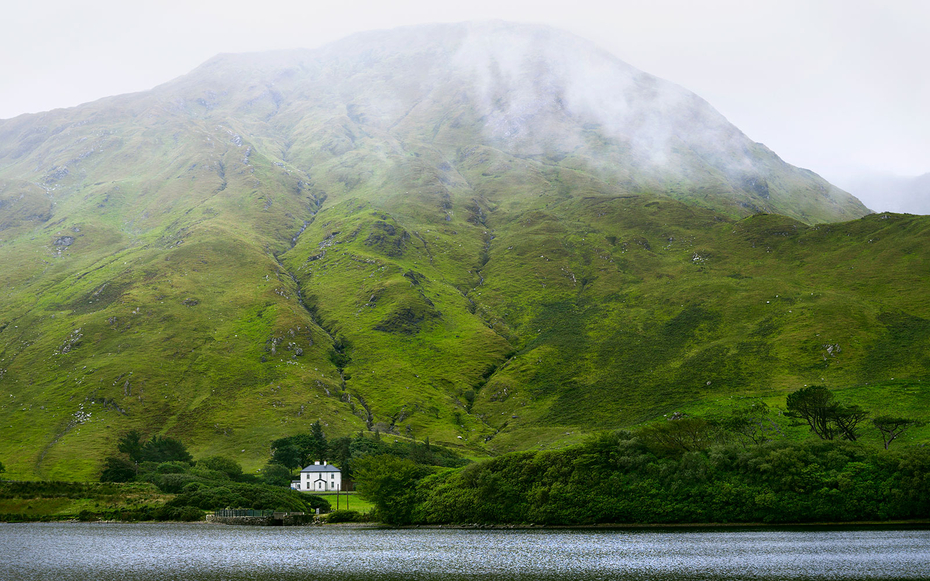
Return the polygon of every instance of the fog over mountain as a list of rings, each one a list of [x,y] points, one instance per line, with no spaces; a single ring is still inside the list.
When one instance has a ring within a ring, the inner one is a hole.
[[[764,146],[751,141],[696,94],[635,69],[580,38],[548,28],[497,23],[413,27],[356,35],[318,50],[218,56],[190,74],[147,93],[119,97],[74,109],[18,118],[0,125],[7,146],[20,145],[6,157],[25,170],[31,162],[19,159],[49,126],[82,116],[80,133],[115,123],[131,123],[135,128],[167,123],[219,123],[245,140],[264,141],[270,148],[252,147],[284,161],[304,161],[320,147],[339,156],[360,137],[382,142],[376,147],[384,154],[401,152],[406,141],[444,147],[485,141],[510,154],[595,172],[606,182],[630,189],[657,188],[708,207],[729,207],[732,212],[774,211],[808,222],[853,218],[865,214],[865,207],[813,174],[787,165]],[[34,181],[39,171],[59,173],[94,152],[83,139],[64,142],[65,136],[49,136],[56,152],[17,176]],[[305,131],[311,122],[319,124],[312,133]],[[104,158],[116,152],[109,146]]]
[[[926,215],[930,213],[930,173],[915,177],[906,177],[887,174],[873,174],[861,174],[843,178],[842,184],[849,192],[854,192],[863,203],[873,210]]]
[[[130,429],[179,437],[196,453],[235,455],[248,470],[264,464],[270,440],[302,431],[319,419],[330,436],[369,430],[492,454],[574,441],[593,431],[635,425],[674,411],[724,408],[737,397],[766,397],[774,403],[800,384],[876,385],[926,373],[930,310],[921,291],[930,261],[923,241],[930,226],[922,217],[870,213],[857,199],[744,135],[697,94],[629,66],[583,39],[545,27],[496,22],[412,27],[358,34],[318,49],[219,55],[182,77],[147,91],[0,121],[0,383],[0,456],[12,475],[92,478],[119,435]]]

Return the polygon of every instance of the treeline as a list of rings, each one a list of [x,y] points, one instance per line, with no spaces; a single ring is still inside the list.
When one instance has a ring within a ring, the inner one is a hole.
[[[860,406],[842,403],[824,386],[809,386],[787,395],[785,412],[777,415],[762,402],[749,403],[723,416],[693,417],[677,413],[631,432],[621,431],[596,437],[582,445],[561,451],[514,453],[454,470],[435,472],[404,459],[370,458],[358,472],[358,489],[378,507],[379,517],[387,523],[534,523],[552,525],[620,523],[831,522],[930,518],[930,449],[921,446],[889,451],[890,444],[923,422],[913,418],[882,415],[874,417]],[[783,431],[785,418],[794,426],[806,426],[817,440],[791,443]],[[884,450],[857,442],[868,425],[881,433]]]
[[[395,524],[492,523],[533,523],[551,525],[583,525],[603,523],[720,523],[839,522],[930,518],[930,449],[913,447],[895,451],[881,451],[846,442],[769,443],[755,446],[723,445],[704,450],[671,455],[652,450],[642,439],[628,432],[617,432],[592,439],[581,446],[560,451],[516,453],[431,475],[410,472],[406,483],[385,492],[386,470],[359,479],[359,489],[372,495],[384,521]],[[389,470],[398,475],[396,465]]]
[[[431,445],[428,437],[422,442],[402,440],[388,441],[377,431],[370,434],[361,431],[355,435],[327,439],[318,421],[311,425],[309,433],[290,436],[278,439],[271,443],[272,455],[264,470],[265,476],[282,482],[285,477],[290,480],[291,471],[300,469],[317,461],[329,461],[340,469],[344,479],[353,479],[359,462],[367,457],[382,456],[408,460],[417,465],[444,467],[459,467],[468,464],[469,460],[444,447]],[[286,477],[279,467],[288,469]]]
[[[168,437],[153,436],[145,440],[138,431],[132,431],[120,437],[117,443],[118,454],[107,458],[100,478],[102,482],[147,482],[156,486],[158,491],[176,495],[161,507],[143,507],[141,520],[171,520],[198,520],[203,518],[204,511],[225,508],[266,509],[297,512],[330,511],[329,503],[320,497],[303,494],[290,489],[290,478],[284,484],[273,479],[243,473],[242,467],[233,459],[222,456],[207,457],[195,461],[182,442]],[[120,520],[135,520],[131,516]]]
[[[703,417],[694,417],[676,413],[664,421],[655,422],[638,429],[635,434],[653,449],[661,452],[676,453],[703,450],[713,445],[736,444],[751,446],[787,438],[783,428],[790,426],[806,426],[812,435],[823,441],[843,440],[852,442],[859,441],[866,429],[870,427],[879,433],[885,449],[911,429],[925,425],[923,421],[909,417],[890,415],[875,415],[858,405],[841,403],[829,389],[815,384],[798,390],[786,396],[785,411],[778,415],[762,401],[751,402],[731,410],[728,414]]]

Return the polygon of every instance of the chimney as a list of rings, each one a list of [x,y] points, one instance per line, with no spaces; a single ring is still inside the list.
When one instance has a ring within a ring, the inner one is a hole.
[[[315,465],[319,465],[320,463],[319,461],[315,461]]]
[[[327,465],[327,461],[325,459],[323,462],[324,467],[325,466]]]

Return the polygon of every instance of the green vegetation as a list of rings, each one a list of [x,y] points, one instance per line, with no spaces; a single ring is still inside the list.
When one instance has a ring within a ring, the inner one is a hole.
[[[653,452],[641,439],[623,431],[594,438],[579,446],[552,452],[516,453],[422,479],[415,489],[415,508],[409,509],[410,499],[403,497],[403,513],[412,512],[412,523],[527,523],[566,525],[606,523],[669,523],[838,522],[928,518],[930,452],[923,448],[909,448],[896,452],[879,451],[851,443],[837,442],[798,443],[776,442],[750,447],[726,445],[672,455]]]
[[[844,440],[854,441],[858,439],[857,427],[868,416],[868,412],[857,405],[845,406],[836,402],[833,393],[824,386],[808,386],[788,395],[786,402],[786,416],[803,420],[818,437],[823,440],[831,440],[840,435]]]
[[[401,525],[411,523],[414,518],[414,511],[417,506],[417,485],[420,480],[432,472],[429,468],[415,463],[410,460],[387,455],[369,457],[359,461],[356,470],[356,475],[359,484],[358,489],[361,496],[375,505],[377,510],[377,518],[389,524]]]
[[[264,470],[263,477],[267,483],[271,479],[289,486],[292,470],[310,464],[313,457],[332,461],[340,470],[345,480],[354,479],[357,466],[372,456],[389,457],[406,460],[418,465],[427,466],[453,467],[466,465],[469,461],[452,450],[431,445],[428,437],[422,442],[395,439],[391,442],[385,441],[377,431],[371,436],[362,431],[351,437],[343,436],[328,441],[319,424],[315,423],[311,428],[310,434],[299,434],[275,440],[271,445],[272,455]],[[280,469],[285,467],[286,473]]]
[[[289,474],[282,486],[243,473],[241,466],[233,459],[217,455],[204,458],[194,462],[183,443],[169,438],[154,437],[145,441],[139,432],[131,431],[119,438],[117,448],[124,455],[108,457],[99,483],[49,482],[5,482],[0,489],[0,520],[11,521],[56,520],[76,519],[81,520],[202,520],[205,512],[221,508],[239,508],[279,510],[297,512],[330,511],[329,503],[320,497],[302,494],[290,489]]]
[[[0,522],[43,521],[72,520],[82,515],[85,519],[121,520],[125,521],[142,520],[177,520],[172,510],[165,508],[165,503],[173,496],[161,492],[153,484],[140,482],[126,483],[93,483],[41,481],[37,482],[6,482],[0,482]]]
[[[761,402],[751,403],[723,417],[699,418],[676,413],[664,421],[642,426],[633,432],[617,431],[590,437],[581,444],[558,451],[513,453],[453,470],[435,471],[392,457],[369,457],[357,472],[359,491],[377,506],[376,516],[391,524],[433,524],[466,523],[575,525],[607,523],[663,523],[840,522],[930,518],[930,450],[912,445],[894,453],[887,451],[891,441],[914,425],[914,419],[879,417],[872,423],[883,436],[884,447],[862,445],[847,414],[854,413],[860,420],[869,414],[857,406],[837,404],[832,393],[820,385],[800,389],[787,396],[788,418],[802,421],[818,441],[789,441],[769,408]]]
[[[152,479],[196,481],[203,465],[167,475],[115,454],[120,433],[146,434],[136,445],[183,440],[193,458],[226,457],[254,474],[269,461],[269,444],[320,428],[344,443],[329,460],[351,466],[360,431],[409,448],[402,456],[435,455],[419,464],[455,465],[434,457],[449,449],[471,458],[575,445],[593,433],[640,426],[678,411],[699,418],[726,417],[752,400],[780,412],[786,395],[804,384],[829,386],[841,406],[854,400],[878,417],[914,419],[894,444],[929,438],[930,307],[923,292],[930,269],[930,217],[874,213],[810,172],[790,167],[697,100],[675,116],[673,125],[700,119],[725,138],[713,144],[688,142],[692,130],[678,132],[662,169],[627,136],[612,134],[605,124],[551,103],[530,120],[507,117],[514,105],[478,97],[470,76],[447,74],[463,30],[454,27],[395,40],[396,58],[374,59],[374,39],[342,47],[338,64],[319,54],[224,56],[157,90],[0,122],[0,453],[9,478],[20,480]],[[320,454],[305,442],[290,440],[275,447],[276,461],[293,468]],[[883,434],[861,422],[849,431],[866,445],[890,442],[900,427]],[[769,438],[750,416],[741,420],[747,442]],[[269,465],[264,482],[285,485],[285,473]],[[789,440],[805,437],[802,428],[781,426]],[[692,440],[715,436],[694,422]],[[654,104],[644,103],[644,119],[658,118]]]
[[[872,422],[881,434],[884,447],[887,450],[893,441],[912,428],[922,426],[925,422],[909,418],[890,416],[886,416],[875,417]]]
[[[359,511],[351,510],[334,510],[326,515],[326,522],[332,524],[341,523],[362,522],[366,522],[366,515]]]

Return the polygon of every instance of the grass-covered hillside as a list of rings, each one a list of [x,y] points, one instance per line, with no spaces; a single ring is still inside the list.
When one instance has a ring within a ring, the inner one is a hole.
[[[858,201],[747,139],[699,98],[556,32],[502,26],[408,29],[356,37],[316,51],[218,57],[193,73],[149,92],[113,98],[70,109],[0,121],[0,458],[10,478],[83,479],[95,477],[119,435],[133,429],[182,439],[196,456],[226,454],[250,470],[264,464],[271,440],[306,430],[319,418],[330,437],[374,429],[464,447],[474,455],[560,444],[590,431],[635,425],[673,411],[707,412],[749,395],[776,405],[803,384],[820,383],[874,410],[922,416],[930,316],[922,291],[928,272],[928,218],[892,214],[870,215]],[[604,73],[601,93],[580,90],[592,69]],[[498,53],[514,37],[523,52]]]

